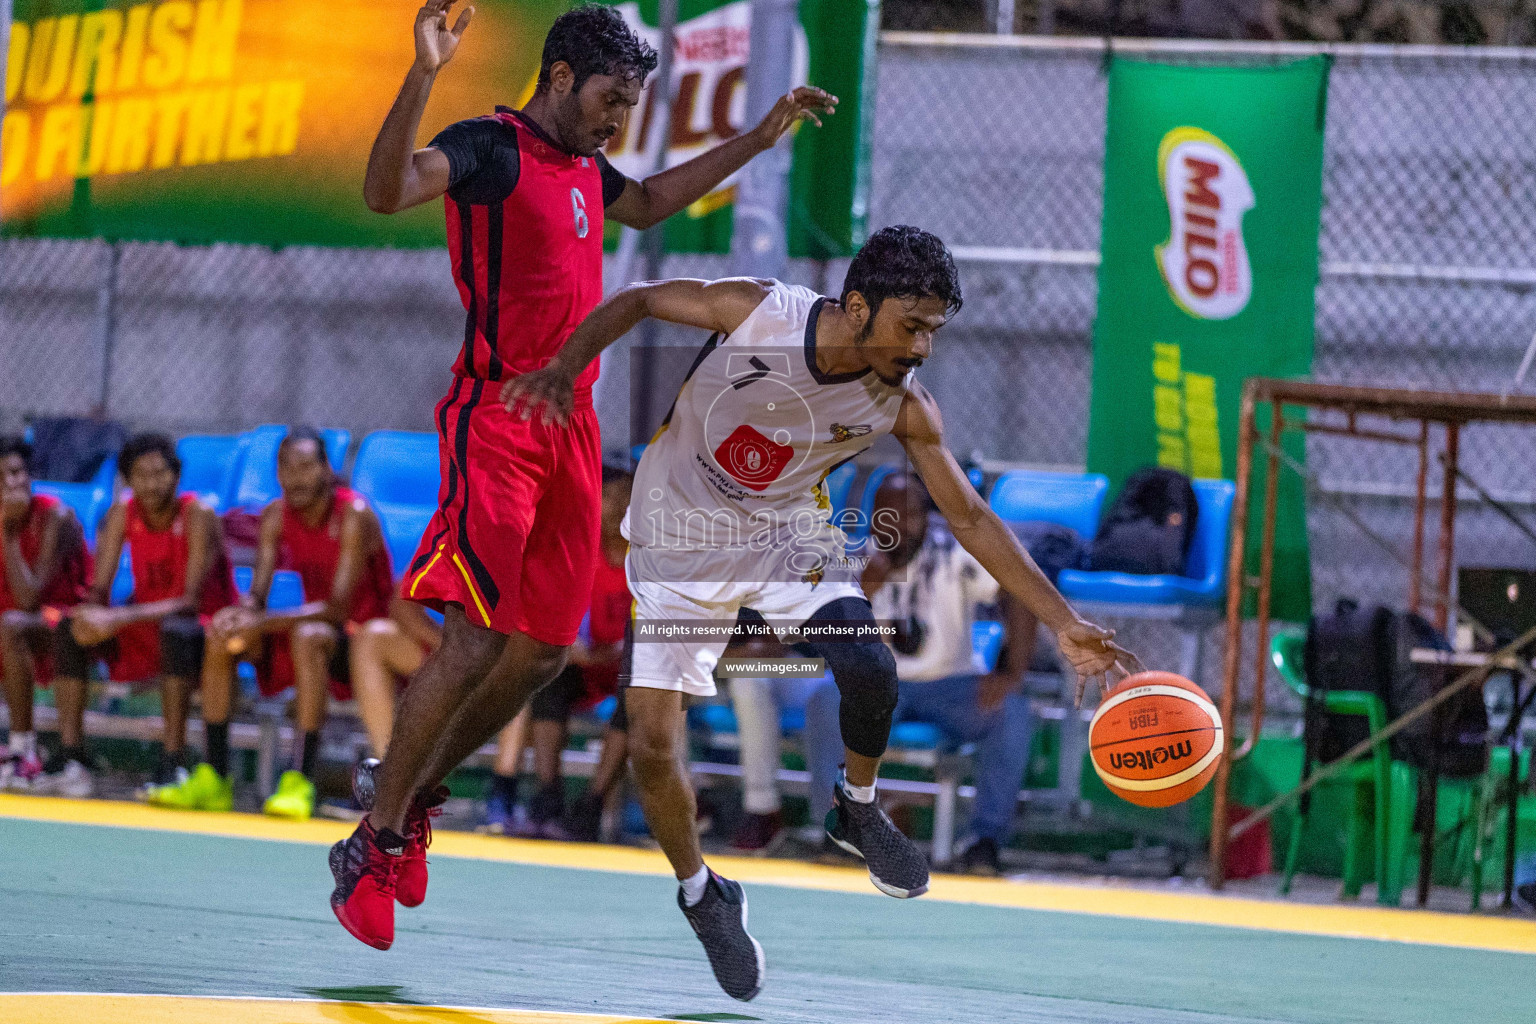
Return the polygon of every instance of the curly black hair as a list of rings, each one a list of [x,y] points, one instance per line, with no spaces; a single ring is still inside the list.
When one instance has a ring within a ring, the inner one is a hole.
[[[583,3],[560,15],[552,25],[545,39],[538,81],[538,89],[548,88],[552,65],[563,61],[570,66],[575,76],[575,89],[579,91],[587,79],[595,75],[614,75],[624,79],[638,78],[643,86],[647,75],[657,68],[658,56],[654,48],[639,38],[614,7],[593,3]]]
[[[306,425],[298,425],[290,428],[278,446],[279,458],[289,446],[305,442],[313,442],[321,460],[327,459],[327,450],[323,437],[314,427]]]
[[[174,443],[168,435],[153,432],[138,434],[130,437],[123,446],[119,455],[119,470],[125,480],[129,477],[137,460],[147,454],[160,453],[173,471],[179,475],[182,467]]]
[[[942,241],[932,234],[907,224],[884,228],[871,235],[853,259],[846,274],[840,300],[845,306],[851,293],[858,291],[875,314],[886,298],[898,297],[914,299],[931,296],[944,300],[948,315],[952,316],[960,310],[963,302],[957,268],[952,256]]]
[[[34,451],[33,446],[20,435],[0,435],[0,459],[14,455],[19,456],[30,466]]]

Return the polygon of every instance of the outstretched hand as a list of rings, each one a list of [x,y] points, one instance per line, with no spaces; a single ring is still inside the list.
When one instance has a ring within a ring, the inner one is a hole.
[[[567,425],[574,406],[574,382],[569,373],[552,363],[540,369],[511,378],[503,384],[499,394],[500,400],[509,413],[526,422],[537,413],[546,427],[553,422],[562,427]]]
[[[464,7],[450,29],[447,15],[456,0],[428,0],[417,14],[415,25],[416,66],[423,72],[435,73],[452,58],[475,11],[473,5]]]
[[[1133,654],[1113,642],[1115,632],[1079,618],[1056,634],[1056,639],[1062,656],[1071,664],[1076,675],[1075,706],[1080,708],[1087,683],[1091,678],[1096,683],[1101,695],[1107,694],[1112,677],[1117,681],[1135,671],[1143,670],[1140,660]]]
[[[802,85],[781,97],[753,131],[763,148],[770,148],[799,121],[808,120],[820,128],[822,124],[821,115],[831,115],[839,102],[838,98],[817,87]]]

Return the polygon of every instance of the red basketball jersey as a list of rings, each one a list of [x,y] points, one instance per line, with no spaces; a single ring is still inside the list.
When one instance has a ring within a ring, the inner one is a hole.
[[[44,589],[41,598],[42,605],[66,608],[84,601],[87,597],[92,575],[92,559],[83,542],[74,542],[64,553],[57,573]],[[45,526],[62,503],[50,495],[33,494],[27,522],[18,538],[21,554],[28,566],[35,569],[41,549]],[[17,608],[6,574],[0,565],[0,612]]]
[[[329,513],[318,526],[311,527],[284,502],[281,534],[282,562],[298,572],[303,582],[306,601],[326,600],[331,594],[341,552],[341,532],[347,510],[354,505],[365,507],[363,498],[351,489],[338,486],[335,490]],[[368,557],[363,573],[354,590],[348,616],[349,622],[360,623],[387,616],[393,589],[393,577],[387,547],[381,542]]]
[[[188,509],[198,500],[192,495],[181,495],[178,499],[177,511],[169,527],[163,530],[152,529],[145,520],[136,497],[127,502],[125,540],[129,549],[134,583],[133,600],[137,605],[181,597],[185,593],[188,556]],[[208,616],[237,601],[231,562],[221,542],[213,553],[213,565],[203,586],[197,612]]]
[[[624,179],[599,156],[585,157],[564,152],[522,115],[499,107],[497,114],[452,125],[431,143],[449,156],[453,184],[445,196],[448,244],[456,282],[467,312],[463,344],[453,372],[460,376],[495,381],[541,368],[555,355],[577,325],[602,300],[602,252],[605,204],[622,192]],[[588,402],[599,365],[595,360],[576,381],[577,402]]]

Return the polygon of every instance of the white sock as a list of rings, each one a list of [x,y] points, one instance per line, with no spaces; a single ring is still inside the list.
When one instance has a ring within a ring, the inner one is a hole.
[[[873,803],[876,796],[876,783],[868,786],[856,786],[850,783],[845,774],[842,780],[842,789],[853,801],[865,804]]]
[[[701,866],[697,873],[688,878],[680,880],[686,905],[693,906],[700,902],[705,894],[709,874],[707,866]]]
[[[9,753],[21,757],[36,756],[36,735],[34,731],[25,732],[11,731],[9,738]]]

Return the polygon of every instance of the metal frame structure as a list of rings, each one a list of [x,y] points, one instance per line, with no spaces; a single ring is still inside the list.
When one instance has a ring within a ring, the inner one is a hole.
[[[1210,849],[1211,885],[1219,889],[1225,881],[1225,856],[1231,837],[1228,794],[1232,764],[1251,752],[1263,727],[1279,470],[1283,467],[1279,444],[1285,430],[1297,430],[1405,445],[1418,449],[1407,608],[1417,612],[1429,599],[1434,625],[1444,631],[1450,616],[1461,429],[1472,422],[1536,424],[1536,396],[1365,387],[1253,377],[1246,382],[1241,403],[1231,544],[1228,557],[1225,651],[1220,711],[1230,739],[1216,770]],[[1245,645],[1242,617],[1245,596],[1255,593],[1257,646],[1252,653],[1255,675],[1251,717],[1246,737],[1235,748],[1231,739]],[[1428,595],[1423,580],[1431,437],[1433,426],[1441,428],[1443,479],[1439,499],[1435,581]],[[1247,574],[1247,547],[1255,449],[1262,447],[1265,469],[1258,572],[1253,578]],[[1360,424],[1360,417],[1417,423],[1418,430],[1400,431]],[[1257,414],[1260,404],[1271,406],[1267,441],[1261,445]],[[1323,414],[1296,418],[1294,409]]]

